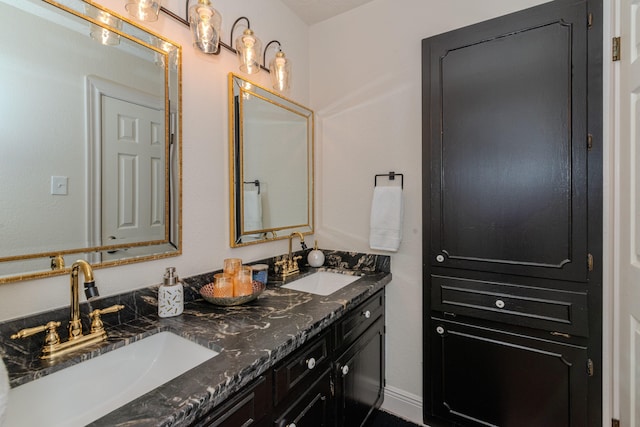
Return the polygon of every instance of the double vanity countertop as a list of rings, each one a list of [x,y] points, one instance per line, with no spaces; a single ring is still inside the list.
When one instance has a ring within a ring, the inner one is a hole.
[[[170,318],[159,318],[155,309],[157,287],[121,295],[116,303],[130,304],[121,313],[103,316],[109,338],[107,343],[98,344],[81,355],[71,355],[49,367],[38,358],[43,336],[21,342],[9,340],[9,335],[20,328],[39,324],[37,319],[25,318],[18,322],[0,324],[0,352],[6,364],[13,387],[162,331],[169,331],[216,351],[220,354],[90,424],[96,426],[184,426],[190,424],[248,384],[306,342],[320,333],[391,281],[388,256],[332,252],[327,258],[326,270],[336,269],[347,274],[361,275],[360,279],[328,296],[322,296],[283,288],[270,284],[259,298],[244,305],[232,307],[216,307],[199,298],[198,289],[211,280],[212,272],[185,280],[185,305],[183,314]],[[103,305],[115,303],[112,296]],[[316,269],[310,269],[300,275],[313,273]],[[355,262],[344,263],[345,258]],[[65,317],[54,319],[64,321]]]

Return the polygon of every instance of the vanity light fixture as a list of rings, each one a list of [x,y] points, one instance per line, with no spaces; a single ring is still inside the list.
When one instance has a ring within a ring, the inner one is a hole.
[[[158,14],[161,8],[161,0],[127,0],[125,7],[129,14],[142,21],[152,22],[158,20]]]
[[[287,91],[290,86],[291,64],[290,62],[282,50],[280,42],[276,40],[272,40],[266,45],[263,56],[263,65],[266,65],[266,54],[269,47],[272,43],[277,43],[278,47],[278,51],[276,53],[274,58],[270,61],[269,66],[273,88],[281,92]]]
[[[172,18],[191,28],[194,40],[194,46],[198,47],[202,52],[210,54],[218,54],[221,46],[233,53],[237,54],[240,62],[240,70],[248,74],[255,74],[261,69],[270,73],[274,89],[282,92],[288,90],[290,86],[291,68],[290,62],[281,49],[280,43],[276,39],[268,43],[263,53],[262,64],[260,62],[260,54],[262,50],[262,44],[260,40],[251,29],[249,19],[244,16],[236,19],[231,29],[229,46],[220,39],[222,18],[219,12],[211,6],[211,0],[195,0],[197,3],[189,7],[190,0],[185,0],[185,5],[187,20],[160,5],[161,0],[127,0],[126,8],[128,12],[139,20],[155,21],[160,10]],[[272,43],[278,43],[278,51],[267,69],[266,65],[266,51]],[[246,21],[247,27],[239,37],[235,40],[236,48],[233,47],[233,36],[236,25],[242,20]],[[155,12],[155,17],[151,16],[151,12]]]
[[[215,54],[219,52],[219,46],[221,26],[221,16],[219,12],[211,6],[210,0],[198,0],[196,4],[192,5],[188,12],[189,23],[192,33],[194,42],[194,46],[199,48],[202,52],[206,53]],[[187,1],[187,7],[189,2]]]
[[[262,44],[259,38],[257,38],[251,29],[249,20],[245,17],[239,17],[234,23],[231,29],[230,37],[233,39],[233,32],[238,21],[245,20],[247,23],[247,29],[236,40],[236,50],[240,64],[240,70],[248,74],[254,74],[260,71],[259,55],[262,50]],[[234,47],[232,43],[230,47]]]

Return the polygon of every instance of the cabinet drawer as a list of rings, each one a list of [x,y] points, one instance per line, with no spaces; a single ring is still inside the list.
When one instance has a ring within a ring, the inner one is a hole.
[[[302,427],[327,427],[332,425],[331,390],[330,368],[326,368],[323,372],[318,372],[318,376],[316,380],[302,391],[291,396],[276,412],[273,427],[279,427],[297,426]]]
[[[433,275],[432,280],[432,309],[439,311],[530,327],[581,336],[588,336],[587,302],[587,292],[571,292],[532,287],[515,284],[490,282]]]
[[[384,290],[382,290],[363,303],[362,305],[354,309],[352,313],[346,316],[336,327],[337,332],[336,336],[337,344],[337,348],[345,347],[351,344],[381,316],[384,314]]]
[[[300,384],[304,383],[306,379],[315,377],[319,370],[329,361],[330,355],[330,351],[331,333],[327,332],[311,344],[305,345],[304,349],[295,353],[273,370],[274,380],[274,404],[278,404],[290,391]]]
[[[269,397],[269,386],[270,382],[267,377],[262,376],[245,390],[230,398],[224,403],[213,411],[200,418],[195,425],[202,427],[236,427],[240,426],[244,427],[266,425],[266,417],[269,412],[271,407]]]

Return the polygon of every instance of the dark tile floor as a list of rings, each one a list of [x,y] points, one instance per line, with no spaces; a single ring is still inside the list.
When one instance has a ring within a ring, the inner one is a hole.
[[[367,427],[418,427],[419,425],[405,420],[388,413],[381,410],[376,410],[372,415],[368,423],[367,422]]]

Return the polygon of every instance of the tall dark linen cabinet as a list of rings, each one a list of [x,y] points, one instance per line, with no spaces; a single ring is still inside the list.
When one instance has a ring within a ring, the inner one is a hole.
[[[424,419],[430,425],[539,426],[592,426],[601,425],[602,367],[602,4],[601,0],[557,0],[528,9],[423,40],[423,141]]]

